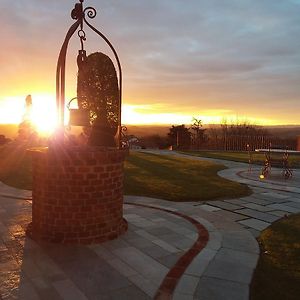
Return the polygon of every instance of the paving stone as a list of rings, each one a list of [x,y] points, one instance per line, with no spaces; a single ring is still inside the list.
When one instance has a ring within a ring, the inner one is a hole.
[[[300,209],[300,203],[299,202],[289,201],[290,202],[285,202],[284,205],[285,205],[296,208]],[[289,198],[288,200],[290,200]]]
[[[238,206],[243,203],[246,203],[247,201],[246,202],[244,198],[240,198],[238,199],[234,199],[224,200],[224,202],[230,203],[235,205],[239,205]]]
[[[120,238],[126,241],[136,238],[140,238],[140,234],[139,236],[135,231],[139,229],[135,228],[137,229],[133,230],[128,229]],[[129,223],[128,225],[130,225]]]
[[[63,248],[69,255],[57,256],[56,247],[52,248],[52,247],[47,248],[47,251],[52,258],[56,260],[60,267],[70,280],[85,294],[87,298],[92,298],[98,295],[100,290],[104,293],[131,285],[130,281],[109,265],[106,261],[102,259],[88,247],[82,246],[72,246],[68,247],[59,247],[61,252]],[[119,248],[120,251],[126,248]]]
[[[60,281],[54,282],[52,284],[55,289],[56,289],[60,296],[64,299],[69,299],[84,300],[88,300],[88,299],[74,284],[74,283],[69,280],[62,280],[64,281]]]
[[[131,213],[132,214],[124,213],[123,215],[124,219],[125,217],[127,221],[140,220],[141,218],[141,216],[140,215]]]
[[[169,243],[165,242],[164,240],[158,239],[153,241],[151,241],[155,244],[159,246],[170,253],[176,253],[180,251],[180,249],[173,246]]]
[[[49,280],[48,280],[42,276],[38,277],[35,277],[30,279],[31,283],[39,290],[48,290],[52,288],[52,286]]]
[[[248,228],[247,230],[252,234],[255,239],[257,239],[260,235],[261,232],[257,230],[252,228]]]
[[[149,229],[146,231],[151,234],[159,237],[160,236],[171,234],[173,234],[173,231],[168,228],[164,227],[157,227],[159,228]]]
[[[235,205],[227,202],[221,201],[210,201],[206,203],[210,204],[209,205],[221,208],[222,209],[231,210],[235,210],[240,208],[240,206],[239,205]]]
[[[114,291],[110,292],[108,295],[108,299],[111,300],[121,300],[119,299],[126,300],[135,300],[133,299],[142,300],[150,300],[151,298],[145,293],[140,289],[132,285],[133,286],[131,286]],[[99,300],[100,299],[102,300],[102,296],[101,298],[99,296]]]
[[[248,208],[262,212],[268,212],[273,210],[272,208],[261,205],[254,203],[243,203],[245,204],[240,204],[244,207]]]
[[[193,275],[194,276],[199,277],[203,274],[211,260],[214,258],[217,252],[216,250],[212,250],[207,248],[204,248],[193,260],[186,270],[185,273],[189,275]]]
[[[180,228],[176,227],[172,228],[172,231],[182,235],[187,235],[192,233],[195,232],[195,228],[194,226],[190,224],[190,229],[182,227],[178,227]]]
[[[285,204],[270,204],[272,205],[268,205],[268,207],[273,208],[275,210],[279,210],[288,212],[292,213],[296,213],[300,211],[300,208],[297,208],[289,206]]]
[[[22,270],[26,275],[29,279],[30,278],[42,277],[42,272],[38,267],[36,263],[34,262],[33,258],[29,257],[26,257],[22,262]]]
[[[152,298],[154,298],[155,294],[159,287],[159,284],[156,284],[151,281],[152,280],[147,279],[141,275],[137,274],[129,277],[129,280],[142,290],[143,292]]]
[[[266,193],[254,194],[253,197],[260,199],[264,199],[279,203],[281,202],[285,202],[287,200],[284,200],[290,197],[287,195],[282,195],[278,193],[272,192],[264,192]]]
[[[244,266],[250,268],[255,269],[259,255],[259,251],[256,252],[258,253],[253,253],[225,248],[221,248],[217,253],[215,257],[215,260],[224,261],[231,263],[235,263],[241,266]]]
[[[39,295],[32,284],[29,282],[22,282],[22,279],[19,284],[18,289],[16,289],[13,291],[12,292],[12,298],[9,299],[15,299],[34,300],[43,300]],[[14,297],[17,296],[16,298]]]
[[[124,276],[127,277],[137,274],[137,272],[131,268],[128,264],[125,263],[121,260],[117,258],[115,258],[111,260],[107,260],[107,263],[110,265]]]
[[[199,281],[199,279],[200,278],[189,275],[185,275],[185,273],[180,279],[178,283],[174,292],[176,293],[180,293],[184,294],[193,295],[195,291]]]
[[[271,211],[268,213],[279,217],[284,217],[289,215],[291,214],[285,211],[278,210],[274,210],[272,211]]]
[[[43,274],[47,274],[48,277],[59,275],[64,275],[60,267],[51,259],[46,255],[42,254],[37,254],[37,252],[33,258],[33,260],[34,262],[38,268]]]
[[[116,256],[112,254],[112,252],[108,250],[101,245],[92,245],[88,246],[91,250],[95,252],[98,256],[105,260],[112,260],[117,257]]]
[[[241,214],[257,219],[267,222],[269,222],[271,223],[279,219],[279,217],[262,212],[257,211],[252,209],[239,209],[241,210],[237,210],[234,212]],[[276,208],[277,207],[273,208],[276,209]]]
[[[54,300],[52,299],[59,300],[64,300],[55,288],[44,278],[40,277],[36,277],[36,278],[31,279],[31,281],[37,293],[41,299],[42,300]]]
[[[175,292],[173,295],[172,300],[193,300],[196,299],[192,296],[194,295],[189,295]]]
[[[209,233],[209,240],[205,248],[211,249],[212,250],[216,250],[220,249],[222,242],[223,238],[221,233],[218,231],[214,231]]]
[[[155,259],[158,261],[163,265],[170,269],[170,267],[171,269],[183,254],[185,252],[183,251],[176,253],[166,256],[159,258]]]
[[[266,228],[271,225],[270,223],[259,220],[252,218],[250,219],[239,221],[239,223],[251,228],[261,231],[265,229]]]
[[[142,250],[143,252],[144,253],[152,257],[153,258],[158,258],[167,256],[171,253],[169,251],[165,250],[159,246],[155,245],[151,245],[153,246],[143,248]]]
[[[287,199],[289,201],[300,203],[300,197],[293,196]]]
[[[157,237],[156,236],[151,234],[146,231],[146,230],[141,229],[134,232],[138,233],[137,234],[146,239],[150,241],[158,240],[157,239]]]
[[[187,235],[184,235],[190,239],[193,239],[191,240],[196,241],[198,238],[198,233],[194,232],[196,233],[185,234]]]
[[[130,246],[128,242],[122,239],[114,239],[116,240],[112,240],[108,242],[106,242],[102,244],[101,245],[107,249],[107,250],[112,251],[115,249],[125,248],[126,247]]]
[[[249,203],[249,202],[254,203],[259,205],[263,205],[263,206],[274,203],[272,200],[267,200],[256,198],[254,196],[252,197],[242,198],[247,200],[244,202]]]
[[[182,238],[176,241],[171,242],[170,244],[176,248],[182,250],[189,250],[187,249],[191,248],[195,241],[186,237],[182,237]]]
[[[259,247],[257,242],[249,232],[245,230],[241,230],[237,231],[221,231],[222,237],[222,247],[234,250],[237,250],[256,254],[259,253]]]
[[[221,209],[221,208],[205,204],[204,205],[200,205],[199,208],[203,209],[203,210],[211,212],[216,211],[222,210]]]
[[[117,249],[113,251],[118,257],[131,266],[135,270],[144,277],[156,282],[156,281],[161,282],[161,281],[167,273],[169,271],[166,267],[137,249],[132,247]]]
[[[181,239],[185,238],[185,236],[184,235],[173,232],[170,234],[160,236],[161,239],[169,243],[175,242]]]
[[[127,240],[129,245],[127,246],[133,246],[140,249],[144,249],[144,248],[153,246],[154,245],[153,242],[140,236],[138,238],[134,238],[134,239]]]
[[[247,284],[243,284],[236,282],[225,280],[221,280],[216,278],[206,277],[202,277],[199,282],[196,291],[195,295],[196,299],[207,300],[249,300],[249,288]]]
[[[221,279],[225,280],[229,280],[245,284],[250,284],[253,272],[253,268],[243,265],[237,262],[232,262],[227,260],[214,258],[209,264],[204,273],[204,276],[212,277]]]
[[[238,213],[240,210],[239,211],[231,212],[223,210],[217,212],[215,212],[215,216],[216,215],[222,218],[228,219],[233,221],[237,221],[242,220],[247,218],[247,216],[243,215],[242,215]]]

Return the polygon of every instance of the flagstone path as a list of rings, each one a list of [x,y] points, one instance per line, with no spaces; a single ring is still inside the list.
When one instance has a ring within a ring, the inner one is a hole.
[[[18,190],[0,183],[0,299],[46,299],[57,300],[66,299],[74,300],[93,299],[161,299],[238,300],[249,299],[249,287],[259,254],[259,248],[255,238],[259,233],[273,222],[287,214],[300,212],[300,175],[298,170],[292,179],[285,181],[274,173],[271,178],[262,182],[258,180],[259,168],[255,168],[248,174],[246,164],[215,160],[224,164],[229,168],[220,172],[220,176],[249,185],[253,191],[253,195],[243,198],[218,201],[176,203],[153,198],[125,196],[124,215],[129,225],[128,231],[118,239],[97,245],[86,246],[62,245],[43,243],[38,244],[25,235],[25,230],[31,219],[31,192]],[[155,153],[187,156],[168,151],[156,151]],[[201,159],[196,157],[187,157],[191,159]]]

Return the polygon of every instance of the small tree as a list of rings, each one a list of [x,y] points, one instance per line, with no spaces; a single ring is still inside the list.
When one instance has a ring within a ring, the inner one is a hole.
[[[193,136],[194,146],[197,148],[195,149],[200,149],[201,144],[207,140],[207,136],[205,134],[206,129],[203,129],[202,121],[201,120],[194,117],[193,118],[193,123],[191,126],[191,128],[194,132]]]
[[[190,148],[191,142],[191,133],[188,128],[186,128],[184,124],[176,126],[174,124],[169,130],[168,136],[169,142],[170,144],[175,146],[179,149],[186,149]]]

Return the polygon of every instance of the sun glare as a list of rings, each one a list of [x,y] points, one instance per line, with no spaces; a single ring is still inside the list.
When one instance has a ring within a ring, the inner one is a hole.
[[[31,117],[30,117],[33,124],[36,128],[39,133],[43,135],[48,135],[54,132],[57,126],[57,117],[55,100],[52,96],[44,95],[35,95],[37,96],[33,96],[33,101],[32,108]]]

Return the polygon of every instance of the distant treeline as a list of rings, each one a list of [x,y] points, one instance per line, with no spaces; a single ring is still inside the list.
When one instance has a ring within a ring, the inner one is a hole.
[[[183,125],[168,127],[163,126],[160,131],[158,126],[152,127],[134,126],[135,127],[128,126],[128,130],[132,135],[136,132],[142,148],[167,148],[171,146],[174,149],[190,149],[241,151],[252,150],[260,148],[268,148],[270,145],[274,148],[287,148],[295,151],[297,144],[297,136],[300,135],[300,127],[282,126],[265,127],[261,126],[253,125],[247,123],[235,124],[230,124],[224,123],[220,125],[216,125],[202,126],[201,121],[197,120],[200,122],[198,127],[193,124],[188,126]]]

